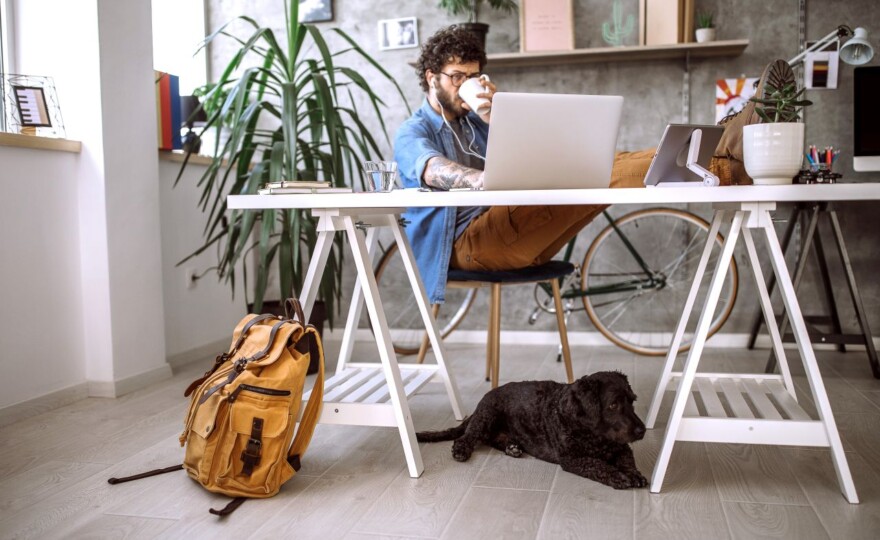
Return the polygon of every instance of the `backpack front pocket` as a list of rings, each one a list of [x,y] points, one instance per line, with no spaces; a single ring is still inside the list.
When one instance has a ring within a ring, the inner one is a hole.
[[[286,457],[293,427],[295,423],[290,413],[291,391],[278,390],[241,383],[227,399],[229,403],[229,429],[226,434],[226,439],[218,448],[218,453],[215,458],[218,464],[216,482],[227,489],[234,489],[255,495],[268,495],[270,491],[268,480],[280,473],[289,477]],[[282,472],[275,470],[279,465],[286,467]]]

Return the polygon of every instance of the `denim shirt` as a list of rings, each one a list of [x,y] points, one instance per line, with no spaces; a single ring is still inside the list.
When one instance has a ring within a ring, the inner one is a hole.
[[[404,229],[412,246],[417,265],[431,303],[443,303],[445,299],[446,280],[454,241],[457,207],[434,207],[430,208],[408,208],[404,215],[409,222]],[[438,156],[455,161],[459,153],[457,142],[439,114],[434,111],[426,98],[421,107],[398,129],[394,144],[394,156],[398,166],[399,174],[405,188],[424,188],[421,178],[429,159]],[[473,112],[468,112],[469,123],[463,122],[465,139],[461,142],[467,147],[473,135],[474,142],[471,148],[485,157],[489,126]],[[470,133],[472,125],[474,133]]]

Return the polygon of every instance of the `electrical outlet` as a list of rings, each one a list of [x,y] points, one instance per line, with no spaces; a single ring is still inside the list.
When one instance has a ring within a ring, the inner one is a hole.
[[[186,289],[195,289],[197,281],[196,272],[196,268],[187,268],[185,271]]]

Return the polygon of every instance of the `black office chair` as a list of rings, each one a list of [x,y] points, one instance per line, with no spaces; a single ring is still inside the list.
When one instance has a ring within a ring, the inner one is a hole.
[[[574,381],[568,340],[559,284],[562,279],[574,272],[575,266],[568,262],[552,260],[541,265],[506,271],[470,271],[450,269],[447,278],[447,288],[478,288],[491,287],[488,333],[487,331],[486,379],[491,381],[492,389],[498,386],[500,363],[501,287],[505,285],[548,282],[552,285],[558,328],[567,380],[570,383]],[[424,339],[417,361],[421,362],[427,349],[427,339]],[[434,305],[435,316],[439,309],[439,305]]]

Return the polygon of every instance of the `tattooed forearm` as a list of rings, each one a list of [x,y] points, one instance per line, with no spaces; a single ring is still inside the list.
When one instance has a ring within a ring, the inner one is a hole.
[[[474,188],[478,189],[482,187],[483,175],[482,171],[464,166],[443,157],[436,156],[430,159],[427,164],[423,174],[423,180],[427,185],[437,189],[446,190],[458,188]]]

